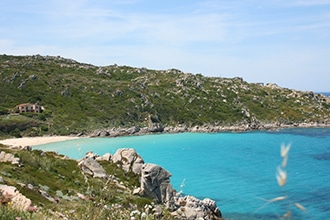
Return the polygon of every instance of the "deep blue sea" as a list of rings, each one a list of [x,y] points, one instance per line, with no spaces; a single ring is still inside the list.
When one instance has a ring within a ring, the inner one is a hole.
[[[322,94],[326,96],[330,96],[330,92],[316,92]]]
[[[134,148],[147,163],[155,163],[165,168],[172,174],[171,181],[174,188],[178,191],[182,190],[184,194],[189,194],[201,199],[207,197],[215,200],[225,219],[243,220],[248,219],[277,219],[289,210],[292,214],[292,219],[330,219],[330,128],[319,128],[315,129],[288,129],[276,131],[265,131],[234,133],[188,133],[149,135],[112,138],[85,138],[43,145],[34,148],[57,152],[76,159],[82,158],[87,151],[92,151],[98,154],[102,155],[108,152],[113,154],[119,148]],[[280,151],[281,144],[291,144],[287,169],[288,177],[287,184],[283,187],[278,186],[275,175],[277,167],[281,164]],[[286,200],[276,202],[268,204],[266,201],[280,196],[287,196]],[[307,209],[306,213],[295,207],[294,203],[299,203]]]

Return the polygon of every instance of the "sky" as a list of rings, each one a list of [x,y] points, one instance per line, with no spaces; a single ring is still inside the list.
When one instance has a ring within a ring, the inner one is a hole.
[[[275,83],[282,87],[305,91],[330,92],[330,0],[168,0],[164,1],[156,0],[15,0],[0,0],[0,54],[15,55],[43,55],[60,56],[99,66],[105,66],[114,64],[160,70],[164,70],[173,68],[195,74],[200,73],[205,76],[224,77],[241,77],[246,81],[252,83]]]

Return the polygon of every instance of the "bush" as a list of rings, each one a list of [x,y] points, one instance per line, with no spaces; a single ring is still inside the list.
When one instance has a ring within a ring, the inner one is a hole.
[[[21,138],[22,137],[21,132],[17,127],[16,129],[10,132],[10,135],[13,136],[17,138]]]
[[[9,114],[9,110],[6,108],[0,107],[0,115],[5,115]]]

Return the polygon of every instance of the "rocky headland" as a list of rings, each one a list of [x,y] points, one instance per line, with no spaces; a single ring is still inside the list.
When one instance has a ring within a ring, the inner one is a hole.
[[[192,196],[184,196],[177,192],[171,185],[170,180],[171,175],[168,171],[156,164],[144,163],[144,161],[141,157],[134,149],[128,148],[117,149],[115,154],[111,155],[108,153],[102,156],[99,156],[90,152],[78,163],[83,172],[94,177],[104,178],[108,179],[109,177],[104,169],[100,166],[98,162],[103,160],[118,164],[126,173],[130,171],[140,176],[140,186],[134,189],[132,193],[136,195],[144,196],[152,199],[156,201],[156,203],[165,205],[165,207],[171,211],[172,216],[176,219],[220,219],[222,215],[219,208],[216,206],[216,202],[208,198],[200,200]]]
[[[98,179],[105,182],[104,186],[108,188],[112,186],[118,190],[129,192],[132,196],[136,196],[151,199],[151,203],[144,206],[142,210],[130,208],[130,219],[146,219],[147,216],[152,216],[156,219],[162,219],[165,211],[171,214],[165,219],[187,219],[191,220],[195,219],[220,220],[222,216],[220,209],[217,207],[216,202],[208,198],[201,200],[189,195],[183,195],[175,190],[172,186],[170,182],[171,173],[163,168],[155,164],[145,163],[143,159],[134,149],[127,148],[119,149],[112,155],[108,153],[102,156],[89,152],[85,156],[76,163],[87,182],[89,178]],[[41,203],[36,204],[26,191],[33,191],[46,200],[51,203],[60,205],[63,200],[75,201],[82,202],[86,201],[88,197],[93,200],[90,195],[83,192],[77,192],[76,195],[64,195],[65,187],[60,186],[55,195],[51,194],[50,186],[41,185],[36,182],[30,182],[24,183],[20,182],[15,184],[10,180],[11,174],[2,170],[4,177],[0,176],[0,197],[3,205],[11,203],[11,207],[23,211],[31,211],[36,212],[40,209],[43,209]],[[124,171],[126,175],[133,174],[139,177],[139,185],[132,187],[118,180],[114,173],[108,172],[103,166],[106,164],[113,164]],[[20,158],[11,153],[0,151],[0,163],[9,163],[13,166],[20,167],[28,166]],[[31,147],[23,147],[20,151],[32,152]],[[68,215],[64,213],[60,213],[63,219],[68,219]],[[102,189],[104,196],[107,194],[106,190]],[[103,207],[111,207],[110,202]],[[40,154],[46,156],[44,152],[39,151]],[[114,204],[123,208],[121,204]],[[136,207],[133,203],[129,207]],[[68,160],[65,157],[59,160]],[[61,155],[55,155],[56,158]],[[72,175],[70,178],[75,179]]]

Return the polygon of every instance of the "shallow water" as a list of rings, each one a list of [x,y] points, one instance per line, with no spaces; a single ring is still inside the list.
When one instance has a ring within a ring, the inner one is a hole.
[[[178,191],[182,190],[184,194],[189,194],[201,199],[207,197],[216,200],[218,206],[226,219],[278,219],[290,209],[294,219],[330,219],[330,128],[319,128],[317,129],[289,129],[271,132],[217,133],[189,133],[150,135],[113,138],[85,138],[55,143],[40,145],[34,148],[57,152],[76,159],[83,157],[86,152],[91,151],[101,155],[108,152],[113,154],[119,148],[135,148],[146,162],[158,164],[172,173],[171,182]],[[287,168],[288,178],[287,184],[283,187],[279,187],[275,178],[276,168],[281,164],[280,151],[281,144],[291,144]],[[280,196],[287,196],[286,200],[268,204],[265,200],[269,200]],[[308,209],[305,213],[293,205],[298,202]]]

